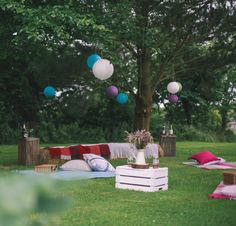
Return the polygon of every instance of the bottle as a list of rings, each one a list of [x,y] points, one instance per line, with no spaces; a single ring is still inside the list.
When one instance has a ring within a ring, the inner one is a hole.
[[[22,132],[23,138],[27,138],[28,136],[28,132],[26,128],[25,124],[23,124],[23,131]]]
[[[173,135],[173,130],[172,125],[171,125],[169,133],[171,135]]]
[[[152,165],[154,169],[159,168],[159,160],[155,158],[153,160],[153,164]]]
[[[163,129],[162,134],[165,135],[166,133],[165,126],[163,126]]]

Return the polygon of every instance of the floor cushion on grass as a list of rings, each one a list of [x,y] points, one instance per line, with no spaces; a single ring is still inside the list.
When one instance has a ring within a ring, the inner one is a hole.
[[[202,165],[212,161],[217,161],[220,159],[218,158],[213,154],[209,151],[205,150],[207,151],[203,151],[193,155],[189,157],[189,159],[193,159],[197,161],[198,161],[199,164]]]
[[[68,170],[72,171],[76,170],[85,171],[92,171],[91,167],[89,165],[86,161],[82,160],[71,160],[63,164],[60,168],[63,170]]]
[[[93,154],[84,154],[83,156],[85,161],[87,162],[93,171],[104,171],[102,172],[109,171],[113,171],[114,173],[115,169],[107,160],[100,156]]]
[[[225,199],[236,200],[236,186],[234,185],[224,185],[223,180],[216,188],[212,194],[209,194],[209,198],[218,199]]]

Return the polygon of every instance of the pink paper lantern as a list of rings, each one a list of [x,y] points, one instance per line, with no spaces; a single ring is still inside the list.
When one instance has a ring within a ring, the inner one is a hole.
[[[112,98],[117,96],[118,94],[118,88],[115,86],[112,85],[110,86],[106,89],[106,93],[108,97]]]
[[[168,98],[171,104],[172,103],[177,103],[179,98],[178,97],[177,95],[172,94],[168,96],[170,97]]]

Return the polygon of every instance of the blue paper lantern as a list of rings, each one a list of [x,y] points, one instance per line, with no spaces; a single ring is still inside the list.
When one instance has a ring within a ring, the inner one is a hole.
[[[96,54],[94,54],[90,55],[87,59],[87,67],[88,65],[89,69],[93,69],[92,68],[95,62],[101,59],[101,57],[100,56]]]
[[[128,99],[128,98],[127,94],[123,93],[119,93],[116,98],[116,100],[119,104],[123,104],[127,103]]]
[[[55,88],[51,86],[46,86],[48,87],[45,87],[43,92],[46,97],[54,97],[56,93],[56,92]]]

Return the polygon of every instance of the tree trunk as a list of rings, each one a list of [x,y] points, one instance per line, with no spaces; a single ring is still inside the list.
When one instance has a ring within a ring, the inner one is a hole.
[[[139,56],[137,64],[138,64],[138,89],[137,94],[135,100],[135,111],[134,126],[134,130],[140,129],[138,130],[144,129],[148,131],[149,131],[150,127],[151,118],[152,106],[152,101],[153,92],[151,84],[150,73],[150,53],[148,49],[143,49]]]
[[[140,1],[136,0],[136,5],[135,12],[137,16],[136,21],[138,27],[140,27],[140,38],[137,42],[137,58],[138,78],[138,82],[137,93],[135,99],[135,107],[134,126],[134,130],[139,130],[144,129],[149,131],[150,127],[151,120],[152,104],[153,100],[152,97],[154,92],[151,81],[150,64],[151,66],[151,53],[149,48],[145,44],[145,38],[147,35],[148,20],[149,10],[150,10],[148,1]]]

